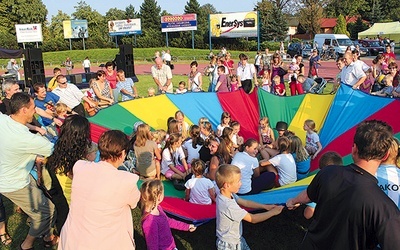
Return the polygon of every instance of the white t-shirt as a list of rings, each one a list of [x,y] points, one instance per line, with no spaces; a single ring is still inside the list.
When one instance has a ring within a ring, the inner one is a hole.
[[[211,204],[212,202],[211,197],[210,199],[209,189],[214,188],[214,185],[210,179],[203,177],[201,178],[194,178],[190,179],[185,183],[185,187],[190,190],[190,197],[189,202],[191,203],[207,205]]]
[[[198,159],[199,157],[199,151],[201,147],[201,145],[196,145],[196,148],[193,148],[192,143],[192,139],[190,139],[182,143],[182,148],[186,149],[187,151],[187,162],[190,163],[191,163],[193,159]]]
[[[239,206],[237,203],[238,196],[236,194],[232,194],[232,198],[228,198],[218,193],[216,200],[216,234],[219,240],[235,245],[240,244],[240,240],[242,235],[242,219],[246,216],[248,212]]]
[[[306,135],[306,147],[311,147],[315,149],[316,150],[318,149],[318,145],[317,144],[320,140],[318,134],[314,132],[314,133],[309,134],[308,132]]]
[[[217,127],[217,136],[222,136],[223,131],[225,127],[230,127],[228,126],[224,126],[221,124],[220,123]]]
[[[241,171],[241,180],[242,184],[238,192],[239,194],[243,194],[247,193],[251,191],[252,177],[254,169],[256,169],[259,165],[257,158],[250,156],[248,153],[244,152],[239,152],[237,153],[236,153],[232,160],[231,164],[237,166]]]
[[[84,68],[90,68],[91,64],[89,59],[85,59],[83,62],[83,64],[82,64]]]
[[[292,155],[290,154],[279,154],[269,160],[270,163],[277,169],[279,177],[279,183],[281,186],[289,184],[294,182],[297,180],[296,167],[295,161]]]
[[[165,175],[166,171],[169,169],[169,165],[173,164],[174,166],[178,165],[182,165],[181,160],[184,159],[185,159],[185,155],[183,151],[182,147],[179,147],[171,156],[170,150],[167,148],[163,150],[162,154],[161,169],[161,173]]]
[[[169,53],[165,53],[163,56],[163,60],[167,61],[171,61],[171,55]]]

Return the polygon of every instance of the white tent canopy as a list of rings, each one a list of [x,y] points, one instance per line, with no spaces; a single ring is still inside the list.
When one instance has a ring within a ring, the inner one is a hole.
[[[373,24],[373,26],[366,30],[358,33],[358,37],[359,39],[368,37],[370,38],[377,37],[378,35],[382,37],[386,37],[390,39],[391,40],[395,40],[395,42],[400,42],[400,22],[396,21],[398,22],[381,23],[377,23]]]

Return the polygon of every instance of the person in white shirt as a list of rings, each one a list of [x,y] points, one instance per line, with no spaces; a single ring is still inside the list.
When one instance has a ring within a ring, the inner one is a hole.
[[[90,58],[86,57],[82,64],[82,65],[84,69],[85,73],[90,73],[90,68],[91,64],[89,59]]]
[[[66,77],[63,75],[59,75],[56,79],[58,85],[52,92],[60,97],[59,101],[67,105],[73,111],[82,116],[85,116],[85,110],[82,103],[83,100],[87,102],[92,108],[96,107],[96,104],[83,94],[81,90],[79,90],[77,86],[73,84],[68,83]]]
[[[35,106],[33,98],[25,93],[17,92],[11,98],[11,116],[0,114],[0,172],[0,193],[22,209],[31,219],[31,223],[28,234],[25,239],[19,247],[19,249],[32,249],[35,239],[45,235],[44,240],[50,243],[55,237],[51,231],[55,221],[55,211],[53,203],[48,199],[38,187],[35,181],[30,173],[33,168],[38,155],[46,157],[52,153],[53,149],[53,144],[43,137],[35,134],[30,133],[25,124],[32,122],[35,112]],[[41,161],[45,160],[41,157]]]
[[[341,73],[341,77],[340,78],[342,83],[350,85],[354,89],[358,89],[358,88],[366,79],[366,75],[362,68],[360,64],[356,64],[353,60],[353,56],[351,52],[346,52],[344,56],[345,65],[347,65],[342,69]]]
[[[248,93],[252,90],[253,80],[256,85],[257,81],[257,73],[256,69],[253,64],[248,63],[248,59],[247,55],[243,54],[239,55],[240,62],[237,71],[238,82],[241,82],[242,87],[245,92]]]
[[[171,66],[171,61],[172,59],[169,48],[164,54],[162,58],[163,59],[165,64],[169,66]]]
[[[209,179],[204,177],[204,173],[206,168],[205,163],[199,159],[195,159],[191,165],[193,173],[193,177],[185,183],[186,191],[185,200],[196,204],[208,205],[212,203],[215,203],[215,199],[216,195],[214,186],[213,182]]]

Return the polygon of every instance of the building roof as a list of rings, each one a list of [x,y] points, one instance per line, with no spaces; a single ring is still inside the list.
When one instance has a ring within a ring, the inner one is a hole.
[[[336,25],[337,18],[322,18],[321,21],[320,27],[323,28],[334,28]]]
[[[322,18],[321,21],[320,27],[323,28],[333,28],[335,27],[337,22],[337,18]],[[355,23],[357,21],[358,17],[359,16],[351,16],[353,17],[346,16],[345,19],[347,24],[350,23]],[[364,23],[367,23],[367,21],[363,20]]]

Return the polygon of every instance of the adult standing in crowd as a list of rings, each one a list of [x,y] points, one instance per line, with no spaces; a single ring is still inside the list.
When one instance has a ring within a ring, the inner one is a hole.
[[[25,124],[32,122],[35,111],[35,105],[32,97],[25,93],[15,93],[11,98],[10,106],[11,110],[11,116],[0,114],[0,160],[0,193],[22,209],[31,219],[31,223],[28,234],[20,246],[19,249],[32,249],[35,239],[45,235],[44,240],[49,242],[57,240],[52,231],[52,227],[54,223],[54,206],[38,187],[35,180],[30,173],[34,165],[38,155],[46,157],[50,155],[53,149],[53,144],[43,137],[30,133]]]
[[[172,77],[172,73],[171,69],[168,65],[164,64],[162,59],[158,56],[155,60],[155,64],[151,68],[152,77],[158,88],[158,92],[161,93],[173,93]]]
[[[359,86],[365,81],[366,77],[366,75],[362,68],[362,66],[363,65],[354,63],[353,56],[351,52],[346,52],[344,56],[344,61],[346,66],[342,69],[341,74],[341,82],[348,85],[352,86],[353,89],[358,89]]]
[[[82,65],[84,69],[84,71],[86,74],[90,73],[90,69],[91,63],[89,59],[89,57],[86,57],[83,62]]]
[[[79,90],[77,86],[73,84],[69,84],[67,81],[66,77],[63,75],[59,75],[56,80],[57,80],[58,85],[53,91],[53,93],[59,96],[60,100],[59,101],[67,105],[73,111],[82,116],[85,116],[85,111],[82,103],[82,99],[83,100],[89,103],[90,107],[94,108],[97,105],[91,101],[88,97],[83,94],[81,90]]]
[[[72,70],[74,67],[73,63],[70,58],[71,57],[67,57],[65,62],[63,64],[66,68],[66,75],[70,75],[72,72]]]
[[[170,68],[171,66],[171,61],[172,59],[169,48],[163,55],[162,58],[165,64],[169,66]]]
[[[317,49],[313,49],[309,59],[309,70],[308,77],[310,78],[314,78],[318,77],[318,70],[320,63],[320,57]]]
[[[140,193],[137,187],[138,175],[124,171],[119,171],[118,167],[122,165],[125,159],[129,142],[126,136],[122,131],[114,130],[110,130],[101,135],[98,145],[101,161],[97,163],[79,160],[73,167],[73,177],[70,212],[62,230],[60,238],[59,249],[135,249],[132,214],[131,209],[135,208],[140,197]]]
[[[10,59],[10,60],[7,65],[6,69],[7,69],[8,74],[13,74],[16,80],[20,80],[20,74],[19,72],[20,68],[16,61],[16,59]]]
[[[284,70],[283,70],[285,66],[281,56],[279,53],[274,53],[272,57],[272,61],[270,69],[271,69],[271,81],[273,85],[271,88],[272,91],[270,92],[275,93],[275,85],[273,81],[273,79],[275,76],[279,76],[280,78],[280,83],[284,84],[284,75],[288,72],[284,72]]]
[[[105,74],[105,78],[108,82],[112,90],[112,93],[114,102],[118,102],[119,92],[116,87],[117,83],[117,74],[115,69],[115,65],[113,62],[109,61],[110,62],[107,62],[105,66],[106,68]]]
[[[188,86],[192,92],[198,92],[202,90],[202,76],[201,72],[198,71],[198,65],[197,61],[193,61],[190,65],[190,69],[191,69],[188,75]]]
[[[86,159],[89,148],[91,145],[89,121],[84,117],[77,115],[70,115],[65,119],[64,123],[61,127],[59,138],[55,144],[53,154],[47,159],[46,168],[51,179],[51,186],[49,190],[52,196],[52,202],[54,203],[57,213],[56,226],[59,234],[67,218],[69,210],[69,205],[71,201],[71,188],[73,176],[73,165],[79,160]]]
[[[269,49],[267,48],[266,47],[265,52],[262,56],[262,64],[264,72],[266,70],[270,70],[271,58],[272,54],[269,53]]]
[[[372,120],[363,122],[357,127],[352,148],[352,155],[354,163],[347,166],[328,166],[319,171],[307,188],[296,197],[288,200],[286,204],[289,209],[294,209],[300,204],[304,204],[312,201],[317,203],[313,220],[310,225],[300,248],[305,249],[376,249],[378,243],[382,249],[398,249],[400,242],[398,231],[400,227],[400,212],[396,205],[379,188],[375,175],[379,166],[388,156],[388,152],[392,144],[393,136],[392,128],[387,124],[380,121]]]
[[[253,87],[253,80],[255,85],[256,83],[257,85],[257,73],[256,69],[253,64],[248,63],[248,56],[243,53],[239,55],[239,61],[240,59],[239,65],[237,69],[237,72],[238,82],[242,82],[241,83],[243,89],[246,93],[250,93]]]

